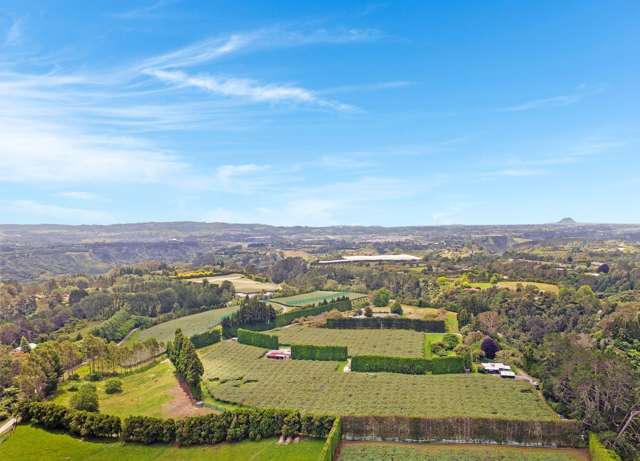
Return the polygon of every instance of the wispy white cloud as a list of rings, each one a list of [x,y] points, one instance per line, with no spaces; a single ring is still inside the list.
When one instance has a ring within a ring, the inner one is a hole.
[[[0,203],[0,209],[5,213],[21,216],[24,220],[23,222],[56,224],[61,223],[90,224],[106,224],[115,222],[114,216],[107,212],[98,210],[70,207],[66,207],[29,200],[15,200],[11,201],[3,200]]]
[[[155,0],[157,1],[135,8],[129,10],[111,14],[110,16],[115,18],[128,20],[133,19],[147,19],[159,17],[162,9],[176,2],[178,0]]]
[[[68,199],[76,200],[89,201],[96,200],[100,198],[98,194],[82,191],[63,191],[55,194],[56,196]]]
[[[21,41],[22,37],[22,20],[14,20],[7,31],[3,43],[4,47],[9,47],[17,45]]]
[[[365,84],[349,85],[345,85],[318,91],[318,94],[333,94],[346,93],[363,92],[378,91],[382,90],[402,88],[411,86],[415,84],[415,82],[409,81],[389,81],[387,82],[381,82]]]
[[[600,86],[596,86],[581,84],[572,92],[568,94],[542,98],[534,99],[500,109],[501,111],[510,112],[519,112],[545,108],[566,107],[580,102],[586,97],[600,92],[604,89]]]
[[[486,176],[511,177],[523,177],[538,176],[546,174],[546,171],[541,169],[521,168],[509,168],[505,169],[501,169],[484,173],[481,175]]]
[[[320,98],[312,91],[295,86],[269,84],[265,85],[249,79],[223,77],[208,75],[199,75],[193,76],[180,71],[150,70],[147,73],[165,82],[183,87],[196,87],[222,96],[246,98],[258,102],[286,102],[312,104],[341,111],[354,111],[353,107],[348,105]]]
[[[342,44],[366,42],[378,40],[382,36],[379,31],[372,29],[316,29],[304,32],[280,27],[258,29],[254,31],[234,33],[227,36],[209,38],[176,50],[144,60],[139,66],[139,70],[152,69],[169,69],[184,68],[199,65],[235,54],[277,48],[283,48],[323,44]]]

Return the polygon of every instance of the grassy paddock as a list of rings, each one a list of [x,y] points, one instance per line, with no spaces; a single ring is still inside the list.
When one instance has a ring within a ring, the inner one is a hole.
[[[380,461],[393,460],[420,461],[571,461],[590,461],[586,450],[577,449],[520,448],[504,446],[469,445],[415,444],[364,442],[342,442],[341,449],[340,461]]]
[[[174,367],[167,359],[160,363],[147,369],[119,378],[123,382],[122,393],[108,394],[104,391],[105,381],[97,382],[100,412],[123,417],[134,415],[161,417],[177,417],[202,414],[208,411],[192,406],[174,374]],[[63,405],[69,405],[72,392],[65,390],[71,385],[78,384],[73,382],[66,382],[56,396],[54,402]]]
[[[198,350],[205,367],[205,382],[212,395],[218,400],[235,404],[268,408],[293,408],[321,414],[356,415],[392,415],[445,417],[458,416],[525,419],[558,419],[528,382],[503,380],[493,376],[474,374],[414,376],[390,373],[344,373],[342,363],[300,360],[277,361],[263,358],[263,349],[227,341]],[[417,350],[422,355],[422,345],[420,341]]]
[[[127,343],[145,340],[154,337],[160,342],[167,342],[173,339],[174,335],[176,329],[180,328],[186,336],[190,336],[208,331],[215,326],[221,323],[222,319],[239,309],[238,305],[224,308],[210,310],[164,322],[144,330],[139,330],[135,332],[127,339]]]
[[[353,300],[354,299],[365,297],[365,295],[359,293],[336,291],[315,291],[313,292],[292,296],[275,298],[271,299],[271,303],[292,307],[297,307],[306,306],[319,303],[323,301],[330,301],[342,296],[346,296]]]
[[[220,461],[269,460],[274,459],[286,461],[316,461],[324,444],[324,440],[304,440],[297,444],[279,445],[276,440],[265,440],[257,442],[248,441],[231,444],[224,443],[219,445],[181,448],[165,445],[142,445],[83,441],[64,434],[53,433],[29,426],[19,426],[14,434],[0,446],[0,459],[7,460],[51,461],[114,461],[204,461],[215,460]]]
[[[280,289],[280,285],[274,283],[257,281],[249,278],[242,274],[236,274],[221,275],[217,276],[200,277],[189,279],[189,282],[200,283],[206,280],[211,284],[220,284],[225,281],[228,281],[232,283],[236,291],[242,293],[259,293],[265,291],[276,291]]]
[[[280,344],[301,344],[323,346],[347,346],[349,356],[360,355],[385,355],[403,357],[423,357],[423,333],[410,330],[356,330],[317,328],[296,325],[292,325],[285,328],[277,329],[270,332],[278,337]]]

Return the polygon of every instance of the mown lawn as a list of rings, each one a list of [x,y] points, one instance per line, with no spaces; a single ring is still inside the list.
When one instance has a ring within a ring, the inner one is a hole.
[[[249,441],[232,444],[227,443],[211,446],[181,448],[165,445],[156,445],[150,446],[126,444],[115,442],[108,443],[83,441],[64,434],[53,433],[29,426],[19,426],[14,434],[0,445],[0,459],[5,460],[54,461],[181,461],[207,461],[211,460],[222,461],[266,460],[299,461],[316,461],[324,443],[324,440],[304,440],[296,444],[279,445],[276,440],[267,440],[256,442]]]
[[[135,331],[127,340],[127,344],[137,341],[143,341],[152,337],[156,338],[160,342],[166,343],[173,338],[176,329],[181,329],[186,336],[190,336],[207,331],[220,323],[223,318],[238,310],[238,305],[224,308],[210,310],[164,322],[147,329]]]
[[[391,460],[416,461],[589,461],[587,450],[571,449],[522,448],[516,447],[472,445],[436,445],[428,444],[420,445],[393,443],[363,442],[348,442],[341,445],[339,461],[387,461]]]
[[[396,330],[388,329],[384,330],[356,329],[352,330],[340,329],[316,328],[297,325],[293,325],[272,331],[268,333],[277,335],[281,344],[299,344],[347,346],[349,355],[384,355],[404,357],[422,357],[423,351],[423,333],[410,330]]]
[[[495,376],[472,374],[415,376],[389,373],[342,373],[342,363],[295,360],[277,361],[264,358],[265,349],[227,341],[199,350],[205,368],[205,384],[216,399],[237,404],[267,408],[293,408],[321,414],[366,415],[391,415],[449,417],[453,416],[498,417],[521,419],[554,419],[558,418],[527,382],[502,380]],[[417,350],[422,354],[424,344],[420,343]]]
[[[100,412],[125,417],[131,415],[138,415],[158,417],[176,417],[190,415],[201,414],[204,410],[191,406],[180,386],[174,372],[174,368],[167,358],[160,363],[148,369],[118,378],[123,382],[122,393],[108,394],[104,392],[104,381],[97,382]],[[69,386],[78,383],[66,382],[53,401],[63,405],[68,405],[72,392],[66,390]]]

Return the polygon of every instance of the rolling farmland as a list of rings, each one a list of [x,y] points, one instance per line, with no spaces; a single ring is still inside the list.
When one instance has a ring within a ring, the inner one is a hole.
[[[216,399],[238,404],[266,408],[293,408],[316,413],[359,415],[394,415],[443,417],[458,416],[533,419],[557,419],[556,415],[527,382],[501,380],[495,376],[477,375],[431,375],[417,376],[386,373],[342,373],[343,363],[292,360],[276,361],[261,358],[266,350],[227,341],[200,350],[200,355],[205,368],[205,384]]]

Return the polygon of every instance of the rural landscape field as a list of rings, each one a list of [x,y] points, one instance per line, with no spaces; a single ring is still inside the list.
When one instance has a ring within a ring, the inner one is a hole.
[[[640,461],[640,58],[639,0],[440,1],[144,0],[78,2],[1,0],[0,5],[0,461]]]

